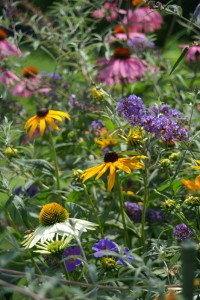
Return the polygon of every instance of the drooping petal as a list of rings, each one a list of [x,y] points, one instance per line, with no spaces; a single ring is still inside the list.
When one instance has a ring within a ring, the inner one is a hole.
[[[95,180],[98,180],[108,169],[112,163],[105,163],[104,166],[97,176],[96,175]]]
[[[40,119],[40,135],[43,136],[46,126],[46,124],[45,119]]]
[[[117,161],[113,163],[114,166],[124,171],[129,174],[131,173],[131,169],[127,166],[119,161]]]
[[[38,121],[36,120],[34,120],[31,125],[30,131],[29,132],[29,136],[32,137],[34,132],[35,132],[36,129],[38,125]]]
[[[67,113],[60,111],[49,110],[49,115],[52,117],[56,115],[63,117],[66,117],[69,121],[70,119],[70,115]]]
[[[58,130],[59,130],[59,128],[51,117],[47,116],[45,118],[46,121],[53,129]]]
[[[110,172],[108,180],[108,185],[107,190],[109,193],[112,189],[114,185],[115,181],[115,177],[116,173],[114,164],[111,164],[110,167]]]
[[[37,120],[37,124],[39,120],[38,121],[38,116],[33,116],[33,117],[29,119],[26,123],[24,127],[26,131],[30,126],[31,126],[33,121],[36,120]]]
[[[196,177],[195,180],[195,184],[198,188],[199,190],[200,188],[200,175]]]
[[[105,163],[101,164],[97,166],[92,167],[85,170],[83,174],[82,173],[81,178],[83,178],[83,183],[88,179],[95,175],[104,167]]]

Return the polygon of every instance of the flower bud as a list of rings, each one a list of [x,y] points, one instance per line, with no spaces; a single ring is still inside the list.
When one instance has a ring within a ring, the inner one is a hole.
[[[115,259],[114,258],[104,257],[103,257],[101,261],[102,265],[102,267],[106,270],[111,270],[115,268],[117,263]]]
[[[10,147],[6,147],[6,150],[5,148],[4,153],[7,157],[8,158],[10,159],[14,157],[17,157],[18,153],[18,150],[15,148],[8,146]]]

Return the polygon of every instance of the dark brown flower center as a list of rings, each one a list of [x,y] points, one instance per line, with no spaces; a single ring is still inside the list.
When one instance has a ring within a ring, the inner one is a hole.
[[[112,162],[112,163],[118,160],[118,158],[119,158],[117,153],[115,152],[107,152],[104,157],[104,161],[105,163]]]
[[[125,59],[130,58],[131,54],[131,51],[127,48],[116,48],[114,51],[114,55],[113,53],[114,58],[118,58]]]
[[[7,37],[7,33],[2,29],[0,29],[0,40],[5,40]]]
[[[23,77],[29,78],[34,77],[39,73],[37,69],[36,68],[32,66],[29,66],[27,67],[22,70],[22,73]]]
[[[49,110],[47,108],[43,108],[37,111],[37,116],[40,117],[44,117],[48,114]]]

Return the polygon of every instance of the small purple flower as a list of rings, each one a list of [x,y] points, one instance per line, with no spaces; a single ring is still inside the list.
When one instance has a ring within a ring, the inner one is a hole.
[[[103,121],[101,120],[95,120],[97,121],[92,121],[91,125],[92,129],[96,131],[96,130],[100,130],[105,127],[105,125]]]
[[[126,265],[126,261],[131,262],[134,258],[132,255],[128,254],[130,250],[128,247],[124,247],[123,255],[123,259],[121,258],[117,258],[116,261],[120,264]],[[124,258],[125,260],[125,261],[123,260]]]
[[[193,237],[193,234],[189,228],[184,224],[178,224],[175,228],[174,233],[173,231],[173,236],[174,236],[178,239],[182,241],[184,241],[191,237],[192,235]]]
[[[75,94],[72,94],[71,97],[68,102],[69,105],[74,108],[78,106],[79,104],[77,98]]]
[[[41,71],[40,74],[43,74],[41,75],[46,76],[50,78],[54,81],[56,81],[62,78],[59,74],[55,72],[51,72]]]
[[[163,222],[164,220],[164,214],[162,210],[160,210],[150,209],[152,208],[148,209],[147,214],[148,218],[151,223],[159,222]]]
[[[135,222],[141,222],[142,214],[143,207],[140,205],[136,203],[130,202],[126,201],[128,202],[123,203],[125,204],[126,211],[130,219],[134,221]]]
[[[106,148],[102,148],[101,150],[104,155],[112,150],[108,147],[104,147]]]
[[[92,248],[95,252],[94,255],[96,258],[101,257],[107,255],[101,252],[104,250],[113,251],[113,252],[118,253],[119,253],[119,249],[117,244],[109,239],[107,238],[99,240],[99,242],[94,244]]]
[[[35,185],[31,185],[26,191],[26,193],[27,193],[29,197],[31,197],[35,196],[38,192],[38,190],[36,186]]]
[[[79,256],[81,255],[81,251],[80,247],[71,247],[71,246],[66,248],[62,256],[63,256],[65,267],[68,272],[71,272],[75,270],[77,266],[81,265],[82,263],[82,262],[79,258],[73,257],[70,258],[70,256]]]
[[[23,193],[23,190],[22,186],[17,187],[16,189],[14,189],[12,193],[14,194],[12,195],[17,195],[18,196]]]

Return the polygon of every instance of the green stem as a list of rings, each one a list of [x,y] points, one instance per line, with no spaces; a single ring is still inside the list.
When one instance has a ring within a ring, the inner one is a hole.
[[[58,165],[57,157],[55,148],[55,144],[54,143],[52,134],[50,129],[47,131],[49,131],[49,135],[50,139],[49,140],[51,145],[53,157],[54,162],[55,166],[55,174],[57,185],[57,189],[60,190],[60,182],[59,178]],[[63,199],[62,201],[62,206],[63,204]]]
[[[144,196],[143,205],[142,216],[141,233],[141,241],[143,252],[144,253],[145,253],[145,249],[146,247],[145,242],[146,238],[145,231],[146,213],[146,212],[148,205],[148,180],[147,169],[145,165],[145,169],[143,174],[144,190]]]
[[[125,244],[129,247],[130,247],[130,243],[128,234],[126,224],[124,208],[124,197],[122,192],[121,185],[119,179],[118,174],[116,174],[116,184],[117,190],[119,197],[120,213],[121,211],[122,220],[124,231],[124,236]]]
[[[43,273],[42,272],[33,258],[31,253],[29,251],[30,257],[30,258],[33,264],[39,275],[43,275]]]

